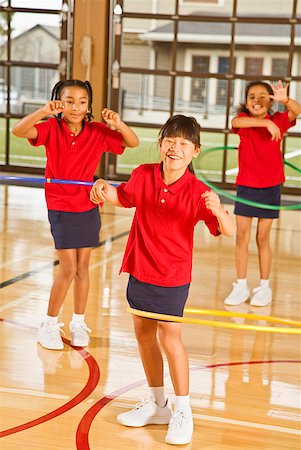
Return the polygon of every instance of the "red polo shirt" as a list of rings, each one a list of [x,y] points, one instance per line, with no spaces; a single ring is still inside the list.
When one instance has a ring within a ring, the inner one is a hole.
[[[46,149],[47,162],[45,172],[45,177],[49,178],[69,180],[88,181],[93,182],[93,177],[103,152],[111,152],[117,154],[123,153],[124,148],[121,144],[122,140],[122,136],[119,132],[112,130],[104,124],[96,122],[85,122],[82,131],[76,136],[68,127],[64,119],[59,122],[54,118],[51,118],[46,121],[35,125],[38,132],[37,139],[28,141],[34,146],[44,145]],[[92,186],[53,184],[45,184],[45,194],[48,209],[70,212],[81,212],[90,210],[96,207],[90,200],[89,195]]]
[[[217,219],[206,206],[201,194],[209,189],[192,174],[187,170],[181,178],[171,185],[166,185],[162,179],[161,172],[161,164],[144,164],[134,170],[129,181],[118,186],[117,190],[119,200],[124,207],[136,207],[135,213],[120,272],[128,272],[142,282],[168,287],[185,285],[191,281],[193,242],[194,228],[198,221],[204,220],[211,234],[219,235]]]
[[[249,128],[232,128],[232,132],[238,134],[240,138],[239,153],[239,171],[236,180],[236,184],[249,187],[260,188],[271,187],[283,183],[285,179],[280,145],[281,141],[272,141],[270,132],[264,127],[251,127]],[[290,122],[288,118],[288,111],[281,113],[277,112],[272,115],[268,114],[265,118],[274,122],[279,128],[281,132],[281,138],[288,129],[296,124],[296,120]],[[245,113],[240,113],[237,117],[250,117]]]

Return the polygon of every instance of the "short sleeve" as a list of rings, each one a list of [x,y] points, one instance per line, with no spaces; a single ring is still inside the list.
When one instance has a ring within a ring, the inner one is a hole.
[[[35,124],[35,128],[37,129],[38,135],[36,139],[28,139],[29,143],[33,146],[37,146],[46,145],[49,135],[51,127],[51,123],[50,120],[46,120],[48,121],[41,122],[37,124]],[[57,119],[53,119],[51,120],[55,120]]]
[[[138,177],[139,173],[139,168],[138,168],[133,171],[131,176],[127,183],[121,183],[117,188],[117,190],[118,198],[123,207],[128,208],[135,207],[136,205],[137,182]]]
[[[125,148],[122,144],[123,138],[122,134],[119,132],[115,130],[113,130],[106,125],[104,124],[98,124],[102,126],[101,127],[103,133],[102,142],[102,148],[104,152],[110,152],[116,154],[121,154],[124,152]]]
[[[231,131],[233,132],[231,133],[238,134],[241,129],[239,128],[232,127]],[[236,117],[249,117],[247,113],[243,112],[239,113]]]
[[[197,216],[198,221],[200,220],[204,221],[210,233],[214,236],[218,236],[221,234],[218,228],[219,223],[215,215],[206,207],[205,200],[201,197],[199,204],[198,217]],[[206,188],[204,192],[208,190],[210,189]]]

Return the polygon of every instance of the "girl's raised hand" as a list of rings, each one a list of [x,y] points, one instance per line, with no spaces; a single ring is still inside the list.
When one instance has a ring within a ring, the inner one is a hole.
[[[55,100],[51,101],[48,101],[42,109],[45,114],[48,115],[55,115],[63,112],[64,108],[64,103],[60,100]]]
[[[118,113],[110,109],[104,108],[102,111],[102,116],[106,123],[117,128],[118,128],[121,122],[121,121],[120,117]]]
[[[102,202],[106,201],[106,197],[108,193],[107,188],[107,183],[102,179],[98,179],[93,185],[93,186],[90,192],[90,199],[93,203],[98,204]]]
[[[281,102],[284,103],[287,101],[288,97],[288,86],[290,85],[286,84],[285,87],[280,79],[276,85],[270,84],[271,87],[273,91],[274,95],[270,95],[270,99],[271,98],[275,101]]]
[[[212,212],[215,216],[219,216],[221,212],[222,208],[219,197],[215,192],[211,191],[207,191],[202,194],[202,198],[204,198],[206,207],[212,211]]]

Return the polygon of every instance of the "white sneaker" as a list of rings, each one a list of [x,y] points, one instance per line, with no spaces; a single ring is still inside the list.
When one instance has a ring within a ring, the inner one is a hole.
[[[253,289],[253,291],[254,295],[251,300],[250,305],[255,306],[265,306],[269,304],[272,300],[272,291],[270,287],[268,286],[260,286]]]
[[[248,286],[242,285],[244,286],[238,285],[235,281],[233,284],[233,288],[231,292],[228,297],[224,300],[224,304],[235,306],[233,305],[238,305],[245,302],[249,298],[250,294],[250,289]]]
[[[89,345],[90,339],[89,334],[91,331],[87,326],[85,322],[75,321],[71,321],[69,325],[69,327],[71,334],[71,345],[77,347],[85,347]]]
[[[169,423],[168,431],[165,439],[166,443],[170,444],[181,445],[187,444],[191,442],[193,431],[193,422],[191,408],[187,410],[176,410],[172,415],[171,419]]]
[[[134,409],[118,415],[117,417],[117,421],[122,424],[127,426],[136,427],[141,427],[152,424],[168,424],[170,420],[172,413],[171,405],[168,399],[164,407],[160,407],[155,403],[154,399],[149,397],[136,404]]]
[[[50,322],[43,322],[40,326],[38,330],[37,339],[38,343],[47,349],[56,350],[63,350],[64,346],[60,333],[64,331],[60,328],[64,325],[64,323]]]

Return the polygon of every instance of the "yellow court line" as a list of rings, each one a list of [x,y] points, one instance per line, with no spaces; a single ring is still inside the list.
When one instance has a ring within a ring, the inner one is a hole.
[[[164,321],[176,322],[194,324],[224,328],[236,329],[247,330],[252,330],[277,333],[292,334],[301,334],[301,329],[292,327],[289,328],[262,326],[243,324],[236,324],[228,322],[222,322],[214,320],[207,320],[191,318],[175,316],[171,315],[160,314],[137,310],[129,307],[128,306],[127,311],[132,314],[141,317]],[[268,319],[264,316],[266,321]]]

